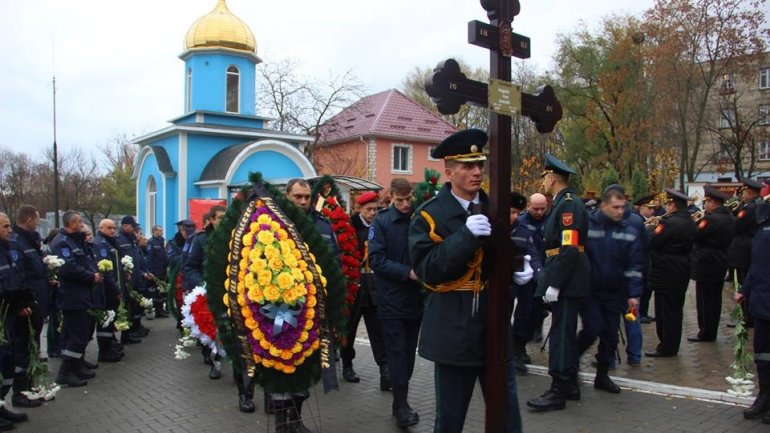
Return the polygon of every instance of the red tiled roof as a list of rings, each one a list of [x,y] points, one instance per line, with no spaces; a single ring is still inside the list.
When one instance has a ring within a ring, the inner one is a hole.
[[[386,91],[364,97],[336,115],[319,127],[320,138],[319,143],[323,145],[346,141],[352,138],[369,135],[410,140],[424,142],[439,142],[458,130],[454,126],[408,97],[397,89],[391,89]]]

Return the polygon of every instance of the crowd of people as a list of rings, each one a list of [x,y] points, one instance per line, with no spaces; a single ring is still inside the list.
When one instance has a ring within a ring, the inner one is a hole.
[[[622,185],[608,185],[597,198],[582,199],[568,182],[575,171],[555,156],[546,153],[542,179],[543,191],[527,197],[515,191],[510,194],[510,239],[514,250],[509,295],[511,358],[509,373],[506,432],[522,432],[516,376],[526,374],[531,361],[525,346],[543,334],[543,322],[550,313],[548,372],[552,379],[550,388],[525,404],[535,411],[561,410],[582,396],[578,378],[579,358],[598,341],[594,389],[616,394],[622,390],[608,375],[616,365],[621,322],[627,336],[626,362],[639,366],[643,357],[677,357],[681,341],[685,294],[691,279],[695,281],[699,333],[686,338],[696,344],[717,340],[726,275],[740,287],[734,299],[746,308],[747,326],[754,326],[754,345],[760,395],[743,416],[770,422],[770,311],[766,297],[770,296],[767,254],[759,254],[770,246],[770,184],[743,178],[736,205],[726,206],[734,198],[709,184],[704,187],[703,210],[693,208],[689,197],[677,190],[665,189],[662,207],[654,194],[630,201]],[[360,262],[359,289],[345,330],[337,330],[343,380],[355,384],[361,380],[354,367],[356,332],[363,318],[379,373],[379,390],[392,392],[392,414],[401,429],[417,424],[421,417],[407,402],[416,353],[435,364],[435,432],[461,432],[477,379],[485,390],[488,277],[491,258],[489,199],[481,188],[484,172],[486,133],[475,129],[453,134],[433,150],[432,157],[444,160],[446,182],[436,195],[414,209],[413,186],[404,178],[393,178],[387,193],[388,207],[380,207],[382,197],[374,190],[357,195],[350,223],[355,230]],[[8,216],[0,212],[0,272],[4,341],[0,346],[3,397],[12,389],[12,406],[33,408],[42,404],[37,382],[29,374],[34,341],[39,341],[47,319],[47,357],[62,357],[55,383],[72,387],[86,386],[99,365],[86,360],[85,353],[91,339],[96,337],[99,362],[118,362],[125,356],[124,345],[137,344],[150,332],[141,319],[166,318],[166,289],[179,286],[180,297],[205,283],[207,243],[228,210],[214,205],[204,217],[202,231],[189,218],[177,222],[177,232],[166,243],[161,226],[154,226],[148,239],[131,215],[119,222],[104,218],[94,234],[76,210],[63,213],[63,227],[42,239],[38,232],[39,212],[27,204],[19,209],[12,225]],[[302,405],[309,395],[308,389],[272,393],[264,391],[265,410],[276,415],[276,432],[310,432],[302,421]],[[307,215],[334,255],[341,254],[335,232],[304,179],[293,179],[286,184],[285,197]],[[233,368],[241,412],[254,412],[254,381],[244,374],[245,368]],[[202,354],[212,380],[221,378],[222,361],[220,353],[203,344]],[[0,430],[8,430],[28,416],[0,406]],[[643,352],[642,323],[655,325],[659,342],[647,352]],[[110,320],[103,315],[105,311],[123,312]],[[649,307],[654,296],[654,318]]]

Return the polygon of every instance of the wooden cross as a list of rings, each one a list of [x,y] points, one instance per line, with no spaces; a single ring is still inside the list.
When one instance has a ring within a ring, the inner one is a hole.
[[[510,320],[508,291],[512,273],[511,259],[514,255],[514,247],[509,237],[510,188],[511,182],[511,114],[530,116],[540,133],[551,132],[562,116],[562,109],[551,86],[541,86],[535,95],[521,93],[518,87],[511,85],[511,57],[530,58],[530,38],[511,32],[511,23],[520,10],[520,2],[516,0],[481,0],[481,5],[490,20],[489,25],[475,20],[468,23],[468,42],[490,50],[490,84],[468,79],[460,70],[458,63],[453,58],[440,63],[425,84],[425,89],[442,114],[455,114],[464,103],[490,107],[489,145],[490,201],[490,219],[492,226],[489,286],[489,314],[487,328],[486,373],[486,413],[485,432],[496,433],[505,431],[506,421],[508,376],[509,370],[507,361]]]

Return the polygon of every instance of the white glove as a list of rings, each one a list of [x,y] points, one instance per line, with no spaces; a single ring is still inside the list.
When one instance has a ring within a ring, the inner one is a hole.
[[[491,235],[491,224],[490,224],[487,216],[480,214],[472,215],[468,217],[465,224],[471,232],[475,237],[483,236],[487,236]]]
[[[531,259],[531,255],[524,255],[524,270],[519,272],[514,272],[513,280],[516,284],[521,286],[526,284],[533,278],[534,272],[530,264]]]
[[[557,302],[560,290],[560,289],[549,286],[546,291],[545,295],[543,297],[543,301],[548,304]]]

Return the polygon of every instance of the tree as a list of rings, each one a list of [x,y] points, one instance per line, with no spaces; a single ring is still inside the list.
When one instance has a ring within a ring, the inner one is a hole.
[[[635,200],[640,198],[649,194],[649,187],[648,183],[647,178],[644,173],[640,170],[634,170],[632,175],[631,182],[631,192],[632,196]]]
[[[132,177],[135,167],[136,157],[139,151],[139,147],[129,139],[127,134],[121,134],[116,136],[107,144],[100,148],[108,163],[107,172],[101,180],[100,187],[103,194],[103,199],[94,210],[99,212],[104,217],[108,217],[111,213],[132,215],[136,210],[136,181]]]
[[[611,169],[622,182],[629,181],[635,168],[648,169],[654,114],[650,107],[652,96],[644,78],[644,36],[640,31],[641,24],[633,17],[606,17],[596,35],[584,27],[573,33],[560,35],[558,39],[558,51],[555,57],[557,89],[557,94],[565,110],[565,118],[559,125],[564,137],[566,159],[574,161],[583,174],[600,169]],[[596,188],[599,180],[586,176],[586,187]]]
[[[23,204],[29,203],[36,181],[35,171],[36,165],[28,155],[3,148],[0,148],[0,206],[5,213],[13,220],[16,210]]]
[[[257,67],[257,88],[268,97],[258,99],[257,108],[276,118],[275,126],[277,130],[314,136],[314,141],[304,147],[303,151],[308,158],[312,160],[313,152],[318,144],[319,136],[316,132],[325,121],[363,96],[365,88],[350,70],[340,75],[330,75],[324,80],[307,78],[298,73],[299,63],[291,59],[285,59],[275,63],[263,63]]]
[[[661,126],[659,140],[670,143],[676,147],[679,153],[679,182],[693,181],[704,165],[698,165],[698,156],[702,149],[709,119],[709,104],[719,79],[726,74],[750,67],[753,57],[765,51],[770,31],[767,26],[763,10],[766,0],[657,0],[653,8],[645,13],[644,31],[649,41],[649,72],[656,94],[654,110],[664,116],[665,121]]]

